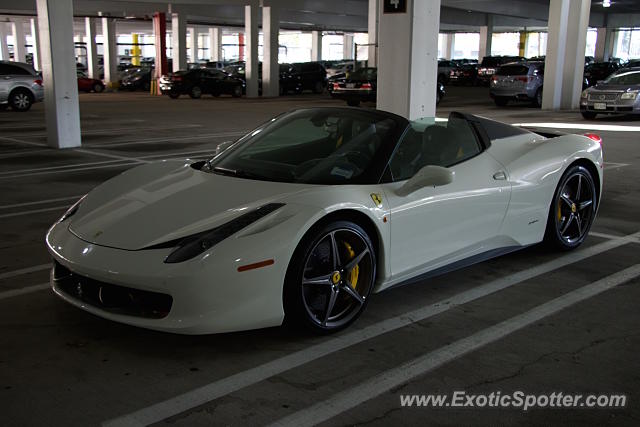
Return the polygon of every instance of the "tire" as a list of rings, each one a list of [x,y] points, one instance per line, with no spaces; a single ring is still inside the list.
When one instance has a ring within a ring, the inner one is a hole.
[[[597,114],[597,113],[585,111],[582,111],[581,114],[585,120],[593,120],[596,118]]]
[[[313,92],[316,94],[322,94],[324,90],[324,86],[323,83],[318,81],[314,85]]]
[[[202,89],[198,86],[193,86],[189,92],[189,96],[193,99],[199,99],[202,95]]]
[[[175,92],[168,92],[169,97],[172,99],[177,99],[180,95],[179,93]]]
[[[357,107],[360,105],[360,101],[358,100],[350,99],[346,101],[348,106]]]
[[[103,92],[105,88],[103,84],[97,83],[93,85],[93,90],[95,93],[99,93]]]
[[[279,96],[283,96],[286,95],[287,91],[285,89],[283,84],[280,84],[279,87]]]
[[[533,100],[533,104],[535,107],[540,108],[542,107],[542,94],[543,90],[541,86],[536,92],[535,96]]]
[[[312,228],[297,246],[288,267],[284,285],[283,300],[285,312],[285,323],[293,326],[302,325],[316,333],[325,334],[344,329],[356,320],[365,308],[376,278],[376,259],[374,247],[367,233],[357,224],[347,221],[335,221],[323,226]]]
[[[442,98],[439,90],[437,90],[436,93],[436,105],[439,105],[440,101],[441,103],[441,98]]]
[[[506,106],[508,102],[508,99],[504,97],[498,97],[494,98],[494,101],[497,106]]]
[[[31,107],[33,103],[33,96],[30,91],[26,89],[18,88],[11,92],[9,96],[9,104],[14,111],[20,112],[24,112],[28,111]]]
[[[241,85],[237,85],[233,87],[232,97],[237,98],[241,97],[242,95],[242,87]]]
[[[553,197],[549,212],[544,240],[551,247],[561,250],[570,250],[580,246],[588,234],[597,210],[597,192],[593,177],[587,168],[579,165],[569,167],[560,180]]]

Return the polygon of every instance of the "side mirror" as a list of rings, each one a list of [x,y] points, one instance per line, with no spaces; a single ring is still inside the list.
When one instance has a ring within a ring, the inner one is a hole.
[[[455,173],[450,169],[439,166],[431,165],[427,165],[422,168],[401,187],[396,192],[397,195],[402,196],[406,196],[424,187],[435,187],[449,184],[453,181]]]

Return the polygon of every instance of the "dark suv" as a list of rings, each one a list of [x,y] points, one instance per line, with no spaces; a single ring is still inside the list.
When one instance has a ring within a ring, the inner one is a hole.
[[[303,63],[297,63],[291,64],[292,69],[290,73],[298,76],[301,83],[300,91],[307,90],[311,90],[315,93],[322,93],[326,85],[327,79],[327,74],[325,69],[321,63],[315,62],[307,62]]]

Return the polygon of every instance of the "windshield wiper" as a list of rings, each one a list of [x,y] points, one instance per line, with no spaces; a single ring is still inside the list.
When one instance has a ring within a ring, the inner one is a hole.
[[[243,178],[260,179],[264,179],[264,177],[254,173],[242,170],[225,168],[217,166],[213,168],[213,172],[221,175],[234,176]]]

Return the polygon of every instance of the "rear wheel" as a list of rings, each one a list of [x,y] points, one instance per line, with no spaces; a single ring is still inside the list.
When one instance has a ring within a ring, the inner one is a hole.
[[[189,94],[190,97],[194,99],[197,99],[201,97],[202,95],[202,91],[200,87],[198,86],[193,86],[190,91]]]
[[[508,102],[508,99],[504,97],[496,97],[495,96],[494,101],[497,106],[506,106]]]
[[[581,114],[585,120],[592,120],[596,118],[597,114],[597,113],[585,111],[582,111]]]
[[[93,87],[94,92],[99,93],[103,92],[105,88],[103,84],[99,83],[95,83]]]
[[[540,87],[537,91],[534,98],[533,102],[534,106],[540,108],[542,105],[542,87]]]
[[[578,247],[586,238],[596,214],[597,195],[594,180],[591,174],[585,167],[577,165],[569,168],[563,175],[556,190],[550,209],[545,236],[545,241],[552,246],[562,250],[569,250]]]
[[[345,328],[359,316],[365,308],[376,278],[376,266],[374,249],[371,241],[366,232],[357,224],[346,221],[335,221],[317,230],[304,238],[294,253],[286,275],[283,297],[286,323],[293,325],[303,325],[318,333],[329,333]]]
[[[319,81],[315,83],[313,90],[314,93],[319,94],[323,93],[324,89],[324,84],[321,82]]]
[[[31,107],[33,103],[33,98],[31,94],[28,90],[24,89],[15,89],[9,96],[9,103],[11,107],[14,111],[23,112],[28,111]]]
[[[236,85],[233,89],[232,96],[237,98],[242,96],[242,86],[240,85]]]

